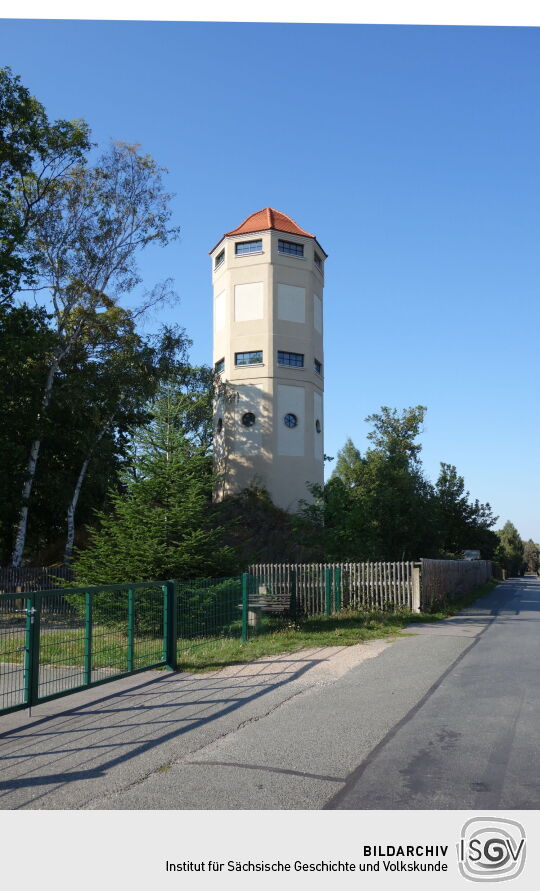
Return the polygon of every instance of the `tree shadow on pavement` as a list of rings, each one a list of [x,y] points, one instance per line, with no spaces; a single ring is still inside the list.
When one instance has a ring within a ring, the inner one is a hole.
[[[165,673],[139,684],[127,683],[131,678],[115,683],[117,689],[106,696],[92,699],[87,691],[85,703],[56,714],[38,718],[0,734],[0,809],[12,809],[30,807],[82,807],[97,794],[108,788],[107,779],[115,768],[131,762],[130,783],[159,768],[159,757],[152,761],[144,756],[162,746],[162,764],[171,756],[171,742],[185,740],[185,745],[173,748],[176,759],[238,726],[226,721],[227,716],[247,706],[246,720],[258,717],[260,712],[249,708],[250,704],[295,682],[314,666],[326,660],[321,649],[303,658],[298,654],[263,659],[222,671],[202,675]],[[77,783],[83,784],[74,798],[70,797],[70,788]],[[224,725],[206,736],[204,732],[219,721]],[[46,802],[51,793],[56,793],[52,804]],[[64,803],[57,803],[59,791]],[[186,740],[188,733],[195,739]]]

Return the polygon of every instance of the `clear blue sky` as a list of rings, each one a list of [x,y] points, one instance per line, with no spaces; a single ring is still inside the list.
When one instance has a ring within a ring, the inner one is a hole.
[[[208,249],[249,214],[270,204],[316,235],[328,254],[325,294],[325,452],[334,456],[349,435],[364,450],[368,428],[363,419],[384,404],[399,408],[419,404],[428,406],[422,454],[428,475],[435,480],[440,461],[456,464],[474,498],[490,501],[501,523],[510,518],[524,537],[540,541],[538,462],[539,422],[538,377],[540,217],[539,150],[540,29],[525,28],[7,21],[0,22],[0,56],[45,105],[51,117],[85,117],[98,144],[113,138],[138,143],[168,169],[176,222],[182,226],[182,241],[147,256],[141,264],[147,286],[173,275],[182,302],[168,315],[183,324],[194,341],[192,359],[211,362],[211,291]]]

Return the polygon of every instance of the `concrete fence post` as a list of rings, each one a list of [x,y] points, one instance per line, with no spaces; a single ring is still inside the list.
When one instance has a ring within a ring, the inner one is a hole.
[[[411,607],[412,611],[417,613],[421,612],[421,569],[420,564],[416,566],[413,566],[412,575],[412,600]]]

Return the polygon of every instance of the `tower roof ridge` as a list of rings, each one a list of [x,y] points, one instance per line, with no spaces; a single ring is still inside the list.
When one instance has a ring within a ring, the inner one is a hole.
[[[289,234],[313,238],[317,237],[303,229],[289,216],[271,207],[266,207],[250,215],[236,228],[225,233],[217,244],[219,244],[225,237],[258,232],[271,229],[285,232]],[[211,253],[216,248],[212,248]]]
[[[286,232],[314,238],[315,236],[303,229],[288,215],[269,206],[250,215],[236,228],[226,233],[224,237],[232,235],[243,234],[270,229],[275,229]]]

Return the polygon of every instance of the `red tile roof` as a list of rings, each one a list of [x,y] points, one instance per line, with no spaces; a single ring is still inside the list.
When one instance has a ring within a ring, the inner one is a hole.
[[[267,207],[250,215],[235,229],[225,233],[216,245],[209,253],[212,253],[225,237],[259,232],[271,229],[285,232],[289,234],[315,238],[314,235],[302,229],[291,217],[272,208]]]
[[[237,235],[273,229],[286,232],[292,234],[310,237],[315,237],[298,226],[296,222],[289,216],[269,207],[267,207],[251,215],[237,228],[229,232],[225,233],[225,236]]]

